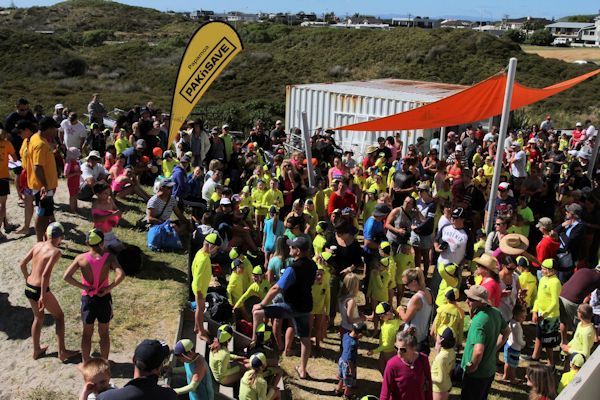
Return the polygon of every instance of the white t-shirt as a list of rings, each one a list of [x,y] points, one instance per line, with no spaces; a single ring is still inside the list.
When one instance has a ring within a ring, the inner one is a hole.
[[[519,150],[515,155],[515,160],[511,166],[511,173],[513,177],[519,178],[523,178],[527,176],[526,169],[526,160],[527,162],[526,154],[523,150]]]
[[[459,266],[463,261],[466,253],[468,236],[464,229],[457,229],[451,224],[443,227],[438,233],[436,238],[436,242],[440,243],[440,239],[448,244],[448,248],[439,254],[438,263],[448,264],[453,263]]]
[[[84,124],[79,121],[74,125],[67,119],[61,122],[60,127],[63,132],[63,140],[67,148],[74,147],[80,149],[84,139],[87,137],[87,131]]]
[[[215,188],[219,183],[215,181],[211,178],[207,180],[204,184],[202,188],[202,198],[208,202],[210,199],[215,190]]]
[[[510,335],[508,339],[508,345],[516,351],[521,351],[526,344],[524,339],[523,332],[521,324],[513,319],[511,319],[508,325],[510,329]]]
[[[100,177],[102,175],[108,175],[108,171],[98,162],[92,169],[86,161],[81,164],[81,184],[88,178],[93,178],[96,182]]]

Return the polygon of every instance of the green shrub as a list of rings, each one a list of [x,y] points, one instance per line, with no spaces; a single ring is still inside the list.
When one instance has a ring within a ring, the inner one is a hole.
[[[553,35],[548,31],[544,29],[540,29],[533,32],[529,38],[527,42],[533,45],[544,46],[548,46],[552,44],[553,40]]]
[[[84,46],[93,47],[101,46],[105,41],[114,39],[114,34],[110,31],[102,29],[93,30],[84,32],[82,36],[82,43]]]

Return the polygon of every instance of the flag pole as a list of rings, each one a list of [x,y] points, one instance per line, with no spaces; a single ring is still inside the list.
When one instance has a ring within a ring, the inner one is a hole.
[[[501,173],[504,148],[504,144],[507,132],[510,115],[510,107],[512,96],[517,63],[517,59],[513,57],[509,61],[504,100],[500,125],[498,143],[496,151],[496,157],[492,184],[490,188],[490,193],[487,210],[487,219],[485,223],[486,234],[493,231],[494,216],[494,212],[497,194],[497,190],[499,183]]]

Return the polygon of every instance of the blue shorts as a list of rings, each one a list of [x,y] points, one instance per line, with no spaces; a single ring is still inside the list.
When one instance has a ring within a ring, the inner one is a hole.
[[[509,346],[507,341],[504,346],[504,360],[506,364],[508,364],[509,367],[514,368],[518,368],[519,361],[520,355],[520,351],[515,350]]]
[[[356,384],[356,377],[352,374],[352,370],[350,364],[340,359],[338,362],[338,379],[342,381],[345,387],[350,388],[354,387]]]
[[[264,307],[265,318],[289,319],[293,322],[294,328],[298,337],[303,338],[309,337],[309,322],[310,312],[306,313],[295,313],[287,303],[276,303]]]

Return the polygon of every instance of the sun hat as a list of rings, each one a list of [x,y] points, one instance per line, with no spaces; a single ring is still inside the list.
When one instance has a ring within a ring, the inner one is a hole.
[[[374,153],[378,151],[378,147],[373,145],[369,145],[366,150],[366,154],[370,154]]]
[[[467,298],[481,302],[487,304],[489,304],[488,300],[489,296],[489,294],[486,288],[480,285],[474,285],[472,286],[463,292],[466,294]]]
[[[529,242],[528,238],[521,234],[513,233],[504,236],[500,241],[500,249],[504,254],[509,255],[519,255],[523,253],[529,246]]]
[[[97,150],[92,150],[88,155],[86,158],[86,161],[90,159],[90,158],[94,159],[101,160],[102,158],[100,154]]]
[[[497,274],[498,273],[498,269],[497,262],[496,258],[491,255],[487,253],[483,253],[480,257],[475,257],[473,260],[476,264],[488,270]]]

